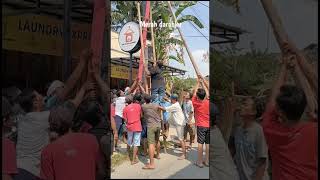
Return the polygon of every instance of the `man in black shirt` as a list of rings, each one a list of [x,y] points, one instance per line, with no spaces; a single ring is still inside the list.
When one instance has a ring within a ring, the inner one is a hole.
[[[153,97],[156,97],[153,99],[153,103],[160,104],[160,103],[163,98],[165,94],[165,82],[162,72],[163,74],[163,70],[161,69],[163,65],[162,62],[158,62],[157,65],[158,66],[153,67],[149,70],[151,77],[151,93]]]

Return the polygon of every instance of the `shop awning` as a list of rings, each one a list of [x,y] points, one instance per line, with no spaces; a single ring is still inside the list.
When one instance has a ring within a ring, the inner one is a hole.
[[[240,28],[228,25],[218,22],[211,22],[210,33],[211,39],[214,39],[209,43],[212,44],[218,44],[227,43],[238,42],[239,40],[239,36],[244,33],[247,33],[247,31],[240,29]]]
[[[170,72],[172,76],[174,76],[185,75],[186,71],[184,70],[169,66],[165,65],[161,68],[165,71]],[[114,58],[116,59],[111,59],[111,64],[117,65],[121,66],[130,67],[130,59],[128,58]],[[139,65],[139,58],[134,58],[132,62],[132,67],[137,69]],[[148,63],[149,69],[153,64],[154,63],[153,61],[149,61]]]
[[[64,15],[65,0],[2,0],[2,8],[3,12],[2,16],[13,16],[27,14],[41,14],[55,17],[63,19]],[[92,0],[72,0],[71,10],[72,10],[70,15],[73,21],[91,23],[92,19],[92,11],[93,5]]]

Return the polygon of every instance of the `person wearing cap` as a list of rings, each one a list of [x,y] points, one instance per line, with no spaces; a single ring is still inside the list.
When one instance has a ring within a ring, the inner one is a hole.
[[[131,165],[137,164],[139,162],[137,159],[138,148],[140,145],[142,127],[140,117],[141,119],[141,107],[139,103],[140,99],[141,101],[141,95],[140,97],[137,93],[132,99],[132,96],[128,96],[126,97],[126,101],[128,105],[123,109],[123,117],[126,123],[127,133],[128,137],[127,138],[127,146],[128,154],[129,156],[130,148],[133,147],[133,157],[131,163]]]
[[[172,94],[170,97],[172,105],[167,107],[162,107],[160,106],[159,108],[170,113],[169,123],[170,121],[174,127],[175,125],[176,133],[177,131],[177,136],[180,142],[182,149],[182,155],[177,159],[180,160],[185,159],[186,157],[186,151],[184,137],[184,127],[186,123],[185,119],[181,106],[178,101],[178,95],[176,94]]]
[[[6,98],[2,96],[2,159],[2,179],[5,180],[12,180],[13,176],[18,173],[16,159],[16,152],[15,145],[11,140],[6,137],[5,136],[6,132],[10,132],[12,124],[11,113],[11,106],[9,102]]]
[[[86,49],[81,53],[80,57],[80,61],[78,65],[77,65],[75,69],[69,77],[67,81],[64,83],[58,80],[53,81],[50,85],[47,91],[47,96],[45,100],[46,100],[45,109],[49,110],[54,107],[62,104],[72,92],[79,81],[83,72],[87,70],[86,68],[89,60],[92,56],[92,51],[87,49]]]
[[[47,91],[46,102],[46,109],[49,109],[58,104],[60,99],[59,98],[64,88],[64,83],[58,80],[56,80],[52,82]]]

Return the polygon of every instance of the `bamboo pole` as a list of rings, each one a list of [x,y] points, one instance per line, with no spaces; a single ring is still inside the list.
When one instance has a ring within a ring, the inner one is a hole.
[[[154,33],[154,28],[155,27],[151,26],[151,38],[152,42],[153,56],[153,61],[154,61],[153,65],[155,68],[157,64],[156,53],[155,48]],[[152,17],[152,5],[150,5],[150,20],[151,24],[153,23],[152,20],[153,20]]]
[[[145,65],[145,50],[143,38],[143,34],[141,22],[141,17],[140,2],[137,2],[137,7],[139,22],[140,38],[141,47],[140,52],[141,50],[140,57],[140,61],[143,61],[139,63],[139,69],[142,68],[146,71],[144,72],[148,72],[148,70],[146,66]],[[146,89],[146,93],[148,93],[148,84],[146,80],[148,78],[143,78],[141,74],[141,78],[139,75],[139,81],[143,81],[144,83],[144,85]],[[142,71],[143,73],[143,70]]]
[[[185,47],[190,58],[191,62],[198,77],[199,79],[199,76],[202,80],[203,78],[203,85],[204,83],[203,87],[208,89],[209,89],[209,85],[208,84],[201,74],[199,69],[196,63],[195,64],[195,60],[188,46],[187,45],[182,32],[180,28],[178,26],[177,28],[179,33]],[[172,7],[170,1],[167,1],[169,6],[169,9],[173,16],[175,23],[177,23],[177,20],[175,15],[172,9]]]
[[[301,68],[303,74],[304,74],[311,85],[312,88],[316,95],[317,95],[318,91],[318,75],[314,68],[312,66],[306,59],[303,54],[292,42],[289,38],[281,22],[280,16],[279,15],[276,9],[273,5],[271,0],[260,0],[267,16],[273,28],[273,31],[282,53],[285,53],[285,45],[288,43],[292,48],[292,49],[296,55],[297,60],[298,64]]]

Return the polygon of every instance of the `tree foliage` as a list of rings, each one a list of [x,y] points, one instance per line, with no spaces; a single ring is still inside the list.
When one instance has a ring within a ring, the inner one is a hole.
[[[195,87],[197,80],[194,78],[185,78],[173,77],[173,87],[172,92],[178,94],[179,94],[183,91],[190,91]]]
[[[243,49],[237,49],[233,44],[231,46],[219,51],[215,50],[210,57],[211,59],[210,63],[213,79],[214,79],[213,84],[214,89],[218,90],[220,94],[225,95],[231,95],[231,82],[233,81],[235,85],[235,94],[244,95],[254,95],[271,87],[275,77],[278,72],[279,66],[279,61],[276,55],[258,51],[256,50],[245,53],[241,53]]]
[[[183,53],[183,44],[182,40],[171,36],[176,30],[176,28],[170,27],[158,27],[160,26],[154,28],[155,45],[156,53],[156,59],[163,62],[167,63],[171,60],[173,60],[184,64]],[[130,21],[138,21],[137,8],[135,2],[125,1],[112,1],[112,11],[111,15],[112,19],[112,29],[116,31],[120,31],[121,27],[126,23]],[[171,3],[174,10],[175,8],[175,14],[177,18],[178,23],[184,23],[188,21],[194,23],[197,27],[202,28],[204,27],[197,17],[190,15],[184,15],[183,11],[189,7],[195,5],[198,1],[173,1]],[[160,23],[161,22],[165,23],[174,22],[174,21],[168,6],[167,1],[151,1],[152,11],[152,15],[153,21]]]

